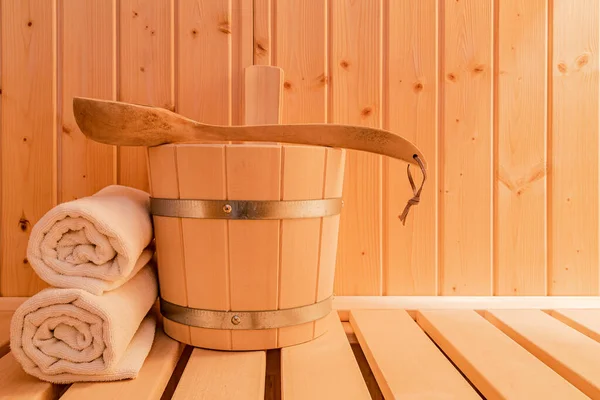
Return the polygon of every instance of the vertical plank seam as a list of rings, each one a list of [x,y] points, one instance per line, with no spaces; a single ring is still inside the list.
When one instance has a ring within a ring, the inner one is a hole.
[[[547,29],[547,92],[546,107],[547,105],[547,125],[546,140],[547,144],[546,153],[546,164],[547,171],[546,176],[547,180],[546,201],[546,226],[547,246],[546,250],[545,287],[545,295],[550,295],[552,292],[551,284],[552,280],[552,266],[554,261],[553,248],[553,182],[553,84],[553,74],[552,70],[554,51],[553,47],[554,43],[553,31],[554,27],[554,0],[548,0]]]
[[[442,295],[445,275],[444,270],[445,264],[444,217],[445,195],[444,197],[445,185],[445,177],[444,173],[445,159],[444,155],[445,143],[444,137],[445,129],[445,69],[446,65],[445,58],[445,15],[445,0],[438,0],[439,12],[438,24],[439,28],[438,33],[438,56],[439,60],[438,91],[438,119],[437,140],[439,149],[437,170],[438,174],[438,233],[437,231],[438,241],[436,251],[438,255],[438,264],[437,268],[438,278],[436,281],[436,291],[437,295]]]
[[[252,2],[252,18],[253,22],[252,31],[252,65],[256,65],[256,29],[255,30],[256,24],[256,0],[251,0]],[[246,121],[240,121],[240,123],[244,123]],[[245,87],[245,83],[243,86]]]
[[[499,15],[500,6],[499,0],[493,0],[493,35],[492,86],[492,165],[491,173],[492,186],[492,244],[491,249],[492,253],[491,274],[491,295],[498,295],[499,269],[498,249],[499,245],[498,223],[499,219],[498,210],[498,201],[497,197],[499,193],[498,188],[499,154],[499,55],[500,24]]]
[[[329,31],[331,24],[329,19],[331,10],[327,2],[323,4],[324,10],[324,21],[325,25],[324,33],[325,37],[323,38],[324,44],[324,70],[323,72],[325,79],[324,79],[326,87],[329,88],[331,80],[330,61],[331,56],[328,48],[328,44],[330,40],[331,36]],[[330,111],[328,106],[331,95],[328,89],[323,91],[324,101],[325,106],[323,111],[324,111],[323,123],[324,122],[328,121]]]
[[[227,0],[226,6],[227,4],[226,19],[230,25],[230,30],[233,30],[234,20],[237,20],[238,24],[236,28],[240,35],[237,39],[239,40],[236,51],[234,53],[234,42],[232,34],[227,34],[228,60],[227,66],[228,70],[227,77],[228,92],[227,105],[227,118],[226,125],[232,125],[234,119],[233,110],[233,106],[234,90],[239,88],[239,86],[243,86],[242,82],[238,82],[237,87],[233,85],[234,75],[233,77],[234,64],[234,60],[237,61],[235,67],[239,79],[239,73],[242,69],[241,67],[243,63],[241,59],[242,52],[243,40],[241,40],[242,24],[241,8],[239,7],[236,13],[237,18],[234,18],[233,3],[234,0]],[[242,116],[238,113],[235,117],[236,120],[240,120]],[[239,99],[240,103],[243,100]]]
[[[489,230],[490,234],[490,254],[489,258],[490,280],[488,284],[488,295],[494,295],[494,265],[495,253],[494,244],[496,241],[496,236],[494,230],[494,211],[497,205],[495,194],[496,193],[494,181],[498,147],[496,146],[497,132],[495,121],[495,117],[498,103],[497,100],[497,80],[496,75],[497,71],[498,53],[499,50],[497,40],[499,35],[497,17],[498,19],[497,7],[499,7],[498,0],[492,0],[491,14],[492,36],[492,61],[491,65],[492,75],[491,77],[492,81],[490,108],[490,116],[492,120],[490,147],[490,170],[489,175],[490,183],[490,199],[492,203],[488,220],[490,224]]]
[[[325,0],[325,18],[324,18],[326,26],[324,30],[326,37],[326,47],[325,51],[326,63],[326,70],[329,78],[328,81],[326,93],[327,99],[326,97],[325,116],[324,121],[330,123],[332,122],[333,108],[333,98],[332,91],[335,84],[332,78],[333,77],[332,54],[333,45],[332,32],[331,32],[333,23],[332,22],[333,16],[331,10],[331,0]]]
[[[181,254],[182,265],[184,284],[183,286],[185,302],[185,306],[189,306],[189,301],[187,283],[188,283],[186,267],[185,250],[185,242],[184,237],[182,219],[177,217],[178,227],[178,233],[180,238],[181,246],[179,250]],[[175,177],[177,188],[177,198],[181,198],[179,176],[179,170],[177,152],[178,145],[173,145],[173,153],[175,169]],[[189,326],[185,326],[189,340],[191,341],[191,329]]]
[[[171,87],[173,108],[176,113],[179,109],[179,81],[180,77],[179,70],[179,64],[178,59],[180,50],[179,47],[179,29],[175,29],[180,25],[179,10],[179,0],[172,0],[171,37],[171,58],[172,78]]]
[[[378,267],[379,271],[378,294],[379,296],[383,295],[383,289],[384,285],[383,278],[383,200],[383,156],[377,154],[377,166],[376,173],[377,175],[379,203],[377,219],[377,236],[378,241],[377,245],[378,253]],[[378,0],[378,14],[377,18],[378,22],[378,33],[377,41],[379,65],[378,66],[378,96],[377,100],[379,104],[379,114],[377,118],[377,127],[382,128],[383,122],[383,104],[384,62],[388,59],[384,56],[383,45],[384,23],[383,4],[383,0]]]
[[[387,296],[389,292],[389,272],[390,268],[389,251],[391,241],[388,227],[390,219],[389,200],[388,202],[390,180],[389,175],[389,158],[385,157],[382,161],[381,172],[381,211],[382,225],[381,239],[382,255],[381,259],[382,271],[382,281],[381,296]],[[390,53],[389,38],[390,26],[389,1],[382,2],[382,11],[385,18],[382,18],[382,28],[383,32],[382,39],[382,61],[381,110],[382,128],[386,130],[390,130],[390,112],[389,89],[390,84],[389,73]]]
[[[56,188],[56,193],[54,193],[54,204],[60,204],[62,201],[62,173],[60,173],[62,156],[63,118],[63,56],[64,18],[64,7],[63,0],[56,0],[56,44],[55,53],[56,63],[56,84],[57,88],[55,96],[56,102],[56,113],[57,117],[56,126],[56,130],[55,151],[56,157],[53,174],[55,174]]]
[[[226,248],[227,246],[226,255],[227,259],[226,262],[227,300],[228,302],[227,309],[232,311],[231,274],[230,249],[230,220],[227,220],[225,225],[226,229]],[[223,150],[223,179],[225,191],[225,200],[229,200],[228,190],[227,171],[227,153],[228,147],[225,143]],[[229,339],[229,348],[233,349],[232,329],[230,330],[228,335]]]
[[[434,108],[434,118],[436,118],[434,125],[434,160],[438,169],[439,166],[440,143],[438,133],[439,126],[442,124],[439,113],[440,109],[440,77],[443,76],[440,69],[440,41],[441,35],[439,23],[440,19],[440,9],[438,1],[434,1],[434,47],[433,51],[435,59],[434,64],[434,81],[435,87]],[[439,224],[440,216],[439,218],[440,178],[436,172],[433,188],[434,205],[433,209],[434,217],[434,232],[433,237],[435,241],[433,248],[434,253],[433,266],[434,284],[433,291],[433,295],[438,295],[439,279],[439,272],[438,267],[440,258],[438,245],[439,243],[439,235],[440,229]]]
[[[315,304],[318,300],[318,297],[320,284],[321,264],[322,248],[324,240],[323,239],[323,226],[325,217],[320,217],[319,234],[319,242],[317,258],[317,271],[316,276],[315,295],[314,300]],[[327,166],[329,149],[325,149],[324,154],[323,182],[322,189],[322,199],[326,198],[327,177],[328,165]],[[313,332],[312,336],[314,339],[316,332],[316,322],[313,322],[312,326],[313,328]]]
[[[53,136],[52,141],[53,145],[52,150],[52,206],[56,206],[58,202],[58,136],[61,119],[59,115],[59,92],[58,87],[59,83],[58,64],[58,14],[57,10],[58,0],[53,0],[52,3],[52,58],[53,78],[52,90],[53,108]],[[0,22],[2,13],[0,9]]]
[[[2,99],[2,90],[3,84],[2,75],[3,69],[2,67],[4,58],[2,42],[3,35],[2,34],[2,28],[4,24],[2,22],[3,12],[2,14],[3,4],[0,0],[0,157],[2,154],[2,150],[5,144],[3,139],[4,137],[4,133],[2,127],[3,114]],[[0,296],[4,296],[4,291],[1,282],[2,278],[5,274],[3,251],[4,236],[2,230],[0,229]],[[0,162],[0,227],[3,226],[4,220],[3,216],[4,212],[3,204],[4,206],[3,197],[4,193],[3,182],[4,176],[1,159]]]
[[[122,72],[120,66],[120,52],[121,44],[119,39],[121,35],[120,22],[121,24],[121,13],[115,11],[114,19],[115,23],[114,46],[115,56],[114,54],[115,66],[114,72],[115,78],[115,89],[113,95],[115,96],[115,100],[121,100],[122,98],[120,81]],[[121,146],[115,146],[116,156],[116,160],[114,169],[115,173],[115,183],[120,184],[122,183],[121,176],[122,164],[121,160],[122,152]],[[113,0],[116,2],[115,9],[121,10],[121,0]]]
[[[271,10],[268,23],[270,23],[271,27],[271,33],[269,38],[270,42],[268,51],[270,51],[269,61],[269,65],[276,66],[277,64],[277,1],[273,1],[269,0],[269,6]]]
[[[111,99],[116,101],[117,91],[117,63],[118,51],[117,47],[118,43],[117,36],[118,32],[117,25],[117,10],[118,0],[112,0],[112,16],[111,20],[112,24],[112,66]],[[113,145],[112,148],[112,183],[114,184],[118,183],[118,147]]]
[[[283,234],[284,220],[277,220],[279,233],[278,236],[278,258],[277,275],[276,302],[275,309],[279,309],[281,292],[281,283],[282,275],[281,271],[282,267],[282,254]],[[285,167],[285,145],[279,145],[280,157],[280,175],[279,179],[280,183],[280,187],[279,200],[283,200],[284,187],[285,175],[284,171]],[[279,347],[279,339],[280,328],[275,329],[276,343],[277,347]]]

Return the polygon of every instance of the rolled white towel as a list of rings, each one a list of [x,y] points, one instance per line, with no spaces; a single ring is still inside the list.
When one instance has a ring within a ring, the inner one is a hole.
[[[54,287],[67,288],[82,288],[96,295],[117,288],[133,276],[152,258],[154,251],[152,247],[153,231],[150,209],[149,194],[134,188],[118,185],[111,185],[90,196],[59,204],[50,210],[34,225],[29,239],[27,253],[29,262],[40,278]]]
[[[11,352],[27,373],[42,380],[58,384],[78,382],[109,381],[136,378],[152,346],[156,327],[156,319],[150,311],[158,295],[156,272],[153,264],[149,264],[122,286],[101,296],[94,295],[82,289],[69,289],[47,288],[25,301],[16,311],[11,320],[10,341]]]

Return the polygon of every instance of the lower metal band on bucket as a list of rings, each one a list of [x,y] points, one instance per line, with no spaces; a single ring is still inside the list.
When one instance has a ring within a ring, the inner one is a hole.
[[[337,198],[312,200],[268,201],[217,200],[216,200],[176,199],[150,198],[151,215],[186,218],[223,219],[279,219],[314,218],[330,216],[340,214],[342,206],[342,198]]]
[[[235,330],[257,330],[278,328],[297,325],[314,321],[326,316],[332,311],[332,296],[322,301],[310,305],[287,309],[260,311],[224,311],[208,310],[186,307],[171,303],[161,298],[160,303],[160,311],[163,317],[188,326],[212,329]]]

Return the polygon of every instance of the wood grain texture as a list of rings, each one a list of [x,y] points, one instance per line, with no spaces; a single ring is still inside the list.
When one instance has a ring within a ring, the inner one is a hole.
[[[245,68],[253,65],[254,52],[253,39],[254,22],[253,7],[253,2],[248,0],[232,0],[232,24],[231,28],[232,44],[231,70],[232,80],[232,92],[231,96],[232,118],[232,124],[237,125],[243,125],[245,118],[244,104],[245,74]]]
[[[600,309],[583,310],[573,309],[558,309],[549,311],[550,315],[576,330],[597,341],[600,342]]]
[[[600,25],[597,2],[590,0],[442,0],[335,0],[46,0],[3,1],[0,34],[0,86],[1,90],[0,295],[32,295],[44,287],[25,260],[25,248],[32,225],[54,204],[91,194],[107,184],[119,183],[149,189],[143,150],[123,147],[118,149],[84,139],[72,116],[72,96],[86,96],[153,104],[175,110],[198,121],[229,125],[241,122],[243,66],[254,64],[282,66],[284,75],[282,122],[330,122],[337,118],[366,125],[376,122],[414,142],[425,154],[430,168],[421,203],[412,209],[405,227],[396,218],[410,195],[405,164],[385,157],[348,158],[345,213],[341,228],[336,293],[343,294],[432,295],[600,295],[600,270],[598,190],[599,121],[598,44]],[[373,97],[380,102],[363,114]]]
[[[159,324],[152,347],[142,366],[137,377],[132,380],[125,380],[114,382],[75,383],[61,396],[61,400],[75,400],[79,399],[94,400],[140,398],[138,399],[156,400],[160,399],[177,364],[185,345],[170,338],[162,331],[162,327]]]
[[[283,70],[277,67],[263,66],[252,66],[245,69],[244,113],[245,111],[244,125],[278,124],[281,122],[283,81],[284,77]]]
[[[281,225],[279,220],[229,220],[229,251],[231,310],[273,310],[278,308],[278,295],[280,255],[280,237]],[[281,192],[281,146],[265,144],[240,146],[230,145],[226,149],[227,198],[233,200],[280,200]],[[264,349],[277,347],[277,329],[262,330],[232,331],[232,345],[234,349]]]
[[[599,59],[598,47],[599,31],[599,6],[597,1],[586,0],[575,2],[564,0],[555,0],[553,12],[552,84],[551,147],[551,201],[549,218],[550,238],[550,260],[548,268],[548,295],[596,295],[600,293],[598,218],[598,187],[599,81],[598,77]]]
[[[424,310],[417,312],[417,322],[462,372],[484,397],[490,399],[523,399],[540,398],[549,399],[583,399],[587,397],[549,367],[479,315],[474,310]]]
[[[229,259],[228,224],[225,220],[181,218],[183,253],[185,260],[185,281],[187,297],[187,305],[192,308],[227,311],[231,309],[229,287]],[[225,145],[186,145],[177,147],[177,167],[180,197],[188,199],[226,199],[226,176]],[[230,350],[231,346],[231,331],[227,331],[190,327],[190,344],[195,346]]]
[[[413,194],[408,181],[405,163],[387,157],[383,159],[383,255],[384,295],[437,295],[438,239],[438,175],[437,171],[438,137],[438,1],[434,0],[390,1],[385,15],[388,33],[384,36],[386,60],[383,89],[385,97],[384,128],[404,136],[423,151],[428,161],[427,180],[419,206],[412,208],[404,227],[400,222],[399,218],[407,201]],[[422,178],[421,173],[410,167],[417,182]]]
[[[5,296],[26,296],[48,286],[34,273],[26,258],[27,243],[32,226],[56,203],[57,191],[56,168],[56,115],[57,111],[56,96],[57,81],[56,76],[56,2],[45,0],[16,2],[4,0],[1,4],[1,43],[2,55],[0,63],[2,96],[0,125],[2,141],[1,149],[0,242],[0,295]]]
[[[178,44],[176,60],[177,79],[176,84],[176,109],[178,113],[201,122],[227,125],[231,124],[232,116],[232,0],[187,0],[177,2],[177,12],[176,39]]]
[[[548,0],[521,1],[517,0],[499,2],[498,51],[498,85],[496,110],[497,126],[497,163],[495,177],[495,189],[496,203],[494,223],[495,238],[494,295],[546,295],[547,235],[547,193],[546,188],[547,116]]]
[[[382,127],[382,0],[362,0],[358,1],[330,1],[331,67],[331,114],[328,122]],[[373,295],[382,294],[382,242],[381,171],[382,156],[354,151],[347,151],[343,193],[345,211],[341,214],[335,283],[335,295]]]
[[[282,400],[306,399],[321,400],[338,398],[351,400],[358,399],[371,399],[370,395],[340,321],[335,313],[331,313],[328,317],[328,332],[322,336],[310,342],[281,349],[281,380]]]
[[[440,250],[439,295],[492,295],[492,148],[493,144],[492,125],[492,100],[493,8],[491,0],[444,0],[444,42],[442,80],[444,97],[443,104],[441,155],[441,181]]]
[[[350,314],[350,322],[385,398],[436,398],[481,399],[477,393],[459,372],[406,312],[402,310],[352,310]]]
[[[327,122],[328,77],[327,46],[327,2],[319,0],[288,0],[276,2],[275,25],[276,44],[273,56],[273,65],[283,68],[285,77],[283,99],[282,123],[318,123]]]
[[[220,400],[236,399],[253,400],[264,399],[265,384],[266,357],[265,352],[220,352],[201,349],[194,349],[173,396],[173,400],[193,399]]]
[[[158,278],[161,298],[172,303],[184,306],[188,306],[188,290],[186,272],[182,219],[160,216],[153,216],[154,231],[156,246],[156,253],[158,268]],[[178,165],[176,146],[172,145],[149,148],[148,155],[151,187],[152,189],[151,196],[159,198],[167,198],[178,199],[180,195],[180,188],[177,169]],[[184,343],[190,343],[190,327],[164,318],[164,330],[171,337]]]
[[[322,301],[334,294],[334,288],[336,268],[337,247],[337,243],[339,239],[339,228],[340,214],[322,218],[321,231],[321,244],[319,252],[318,281],[318,286],[315,295],[315,301]],[[343,181],[346,162],[346,151],[341,149],[334,149],[328,148],[326,156],[325,177],[323,189],[323,198],[342,198]],[[327,330],[328,323],[326,317],[315,322],[315,337],[317,337]]]
[[[320,254],[321,246],[331,246],[335,243],[321,243],[322,218],[282,220],[281,224],[278,308],[284,309],[309,305],[315,303],[315,294],[318,289]],[[283,146],[282,155],[282,200],[294,200],[317,199],[322,198],[324,185],[326,165],[326,148],[311,146]],[[310,322],[295,326],[279,328],[278,337],[278,346],[287,346],[312,340],[315,329],[315,322]]]
[[[61,54],[59,54],[61,64],[60,79],[62,83],[62,131],[60,139],[60,190],[59,203],[91,195],[106,186],[117,182],[116,147],[98,143],[87,139],[80,131],[74,119],[72,100],[73,96],[79,96],[116,100],[116,0],[66,0],[61,2]]]
[[[119,2],[118,18],[119,22],[119,63],[118,67],[119,85],[118,100],[128,102],[158,106],[174,110],[173,31],[173,0],[124,0]],[[149,192],[146,149],[139,147],[120,147],[118,151],[118,180],[119,184],[138,188]]]
[[[57,399],[64,385],[56,385],[43,381],[24,372],[21,366],[15,359],[11,352],[0,359],[0,399],[5,400],[53,400]]]
[[[253,0],[253,6],[254,28],[253,32],[254,46],[254,54],[253,61],[254,65],[272,65],[273,41],[273,31],[272,27],[273,23],[272,13],[273,5],[272,0]]]
[[[570,327],[540,310],[494,310],[485,312],[485,317],[493,324],[518,343],[591,398],[600,398],[600,377],[598,373],[598,359],[600,359],[600,343]]]

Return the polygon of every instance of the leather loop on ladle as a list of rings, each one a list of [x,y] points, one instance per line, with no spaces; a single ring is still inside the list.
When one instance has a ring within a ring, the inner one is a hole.
[[[413,191],[413,198],[409,199],[402,213],[399,217],[404,226],[410,209],[414,205],[418,205],[420,201],[421,192],[427,177],[426,170],[425,166],[421,160],[417,155],[412,156],[417,162],[420,166],[423,177],[421,184],[417,191],[412,175],[410,171],[410,164],[408,164],[407,169],[407,173],[410,184]]]

